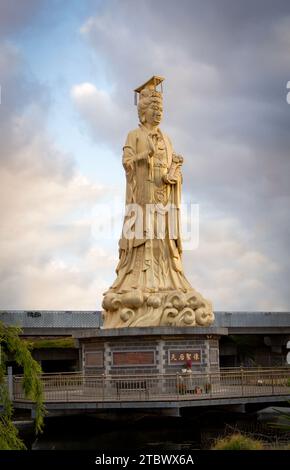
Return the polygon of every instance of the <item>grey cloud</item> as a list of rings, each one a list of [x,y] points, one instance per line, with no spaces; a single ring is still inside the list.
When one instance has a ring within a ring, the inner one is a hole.
[[[2,167],[19,172],[32,172],[36,174],[66,179],[71,177],[74,172],[74,162],[71,156],[61,153],[49,141],[46,130],[46,118],[50,103],[50,97],[49,90],[38,82],[29,72],[24,59],[18,49],[9,42],[3,40],[0,44],[0,63],[1,101],[0,111],[1,145],[0,159]]]
[[[1,0],[0,5],[0,36],[18,32],[20,29],[25,27],[33,21],[34,17],[43,6],[46,2],[46,0],[27,0],[23,1],[15,0]]]
[[[67,8],[72,8],[72,2],[62,2],[58,0],[0,0],[0,37],[17,36],[35,29],[40,28],[43,32],[46,28],[49,35],[49,27],[59,21],[60,17],[67,15]]]

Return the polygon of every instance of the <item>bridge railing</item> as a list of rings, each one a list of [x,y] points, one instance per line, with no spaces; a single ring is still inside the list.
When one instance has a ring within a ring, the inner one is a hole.
[[[290,395],[290,368],[264,369],[256,369],[236,368],[223,370],[212,373],[185,373],[154,375],[88,375],[83,373],[63,374],[43,374],[42,379],[44,394],[46,402],[85,402],[89,401],[100,402],[110,401],[163,400],[186,400],[231,397],[282,395]],[[22,376],[13,376],[13,401],[26,401],[22,385]]]

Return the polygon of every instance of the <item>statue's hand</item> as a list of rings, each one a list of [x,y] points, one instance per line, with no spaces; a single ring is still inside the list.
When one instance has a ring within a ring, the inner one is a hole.
[[[162,178],[164,183],[173,185],[177,183],[177,178],[173,177],[174,178],[169,177],[169,174],[166,174],[165,176],[164,174]]]

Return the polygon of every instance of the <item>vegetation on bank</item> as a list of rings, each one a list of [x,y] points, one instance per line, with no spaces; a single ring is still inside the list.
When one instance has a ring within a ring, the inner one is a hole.
[[[46,338],[34,340],[29,340],[28,344],[30,349],[49,349],[58,348],[62,349],[69,348],[75,348],[76,346],[75,342],[73,338],[69,337],[70,338],[60,338],[48,339]]]
[[[240,433],[236,433],[217,440],[211,450],[263,450],[264,447],[261,441],[245,436]]]
[[[23,378],[22,385],[26,398],[35,403],[35,428],[36,434],[42,432],[44,424],[45,409],[42,384],[41,379],[41,368],[37,361],[34,360],[31,354],[29,344],[19,337],[20,329],[13,326],[7,326],[0,322],[0,402],[1,406],[0,417],[0,450],[21,450],[25,449],[25,445],[19,437],[17,429],[12,421],[13,417],[13,406],[9,397],[8,384],[6,378],[6,367],[8,354],[17,364],[23,368]]]

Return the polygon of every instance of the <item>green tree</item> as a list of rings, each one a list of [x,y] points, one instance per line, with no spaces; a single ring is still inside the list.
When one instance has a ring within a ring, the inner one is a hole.
[[[35,403],[35,430],[37,434],[42,432],[44,423],[44,417],[46,413],[44,404],[43,391],[41,379],[41,367],[32,357],[29,344],[19,337],[20,329],[13,326],[7,326],[0,322],[0,348],[1,352],[0,375],[0,403],[2,407],[0,414],[0,450],[22,450],[26,449],[23,441],[19,438],[17,429],[12,422],[13,414],[13,406],[9,397],[8,385],[6,379],[6,366],[8,355],[9,354],[17,364],[23,368],[23,378],[22,385],[26,397]]]
[[[254,350],[260,346],[264,345],[263,341],[259,336],[253,335],[228,335],[228,341],[236,346],[237,353],[238,359],[240,364],[245,364],[249,359],[253,364],[255,363]]]

